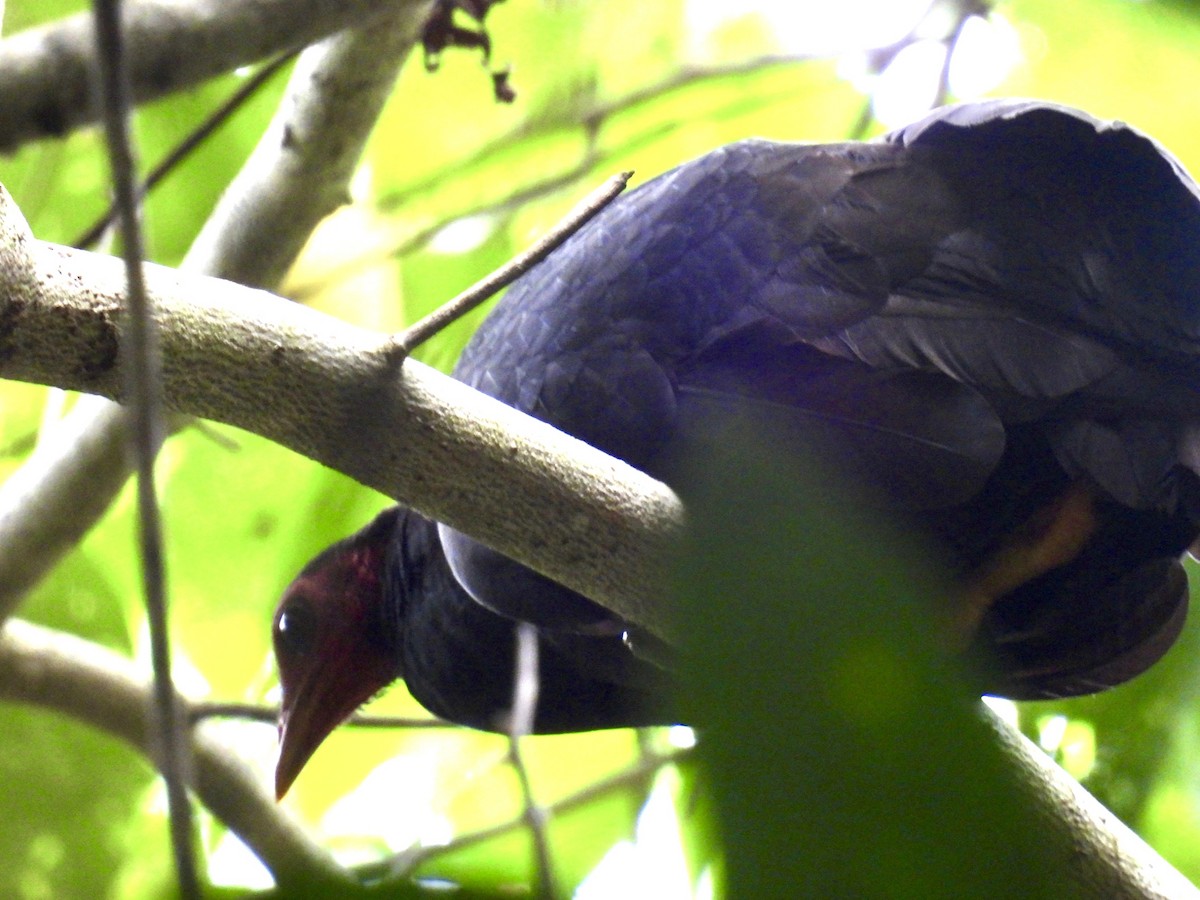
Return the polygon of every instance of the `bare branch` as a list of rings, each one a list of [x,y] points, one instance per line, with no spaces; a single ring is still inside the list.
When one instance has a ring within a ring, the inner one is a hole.
[[[129,124],[130,104],[124,40],[120,20],[121,0],[94,0],[94,16],[100,90],[106,139],[111,165],[119,229],[122,237],[128,304],[122,324],[126,389],[130,398],[130,443],[134,454],[137,479],[138,535],[154,677],[155,730],[160,744],[160,761],[167,794],[171,840],[180,894],[189,900],[201,896],[195,855],[191,807],[185,784],[191,762],[185,722],[180,716],[171,671],[168,625],[164,541],[153,469],[165,432],[161,393],[161,363],[155,319],[146,294],[143,267],[144,250],[135,157]]]
[[[662,753],[647,751],[631,767],[596,781],[577,792],[543,807],[548,817],[563,815],[613,792],[649,785],[655,774],[665,766],[681,762],[693,752],[689,748]],[[444,844],[417,847],[397,855],[386,868],[389,878],[398,880],[409,875],[429,860],[511,833],[528,825],[524,813],[509,821],[461,835]],[[359,872],[370,880],[380,875],[385,866],[378,864],[364,867]]]
[[[128,659],[80,638],[13,619],[0,631],[0,697],[56,710],[121,738],[150,759],[156,759],[157,745],[149,718],[150,686]],[[267,782],[236,759],[226,747],[200,729],[192,732],[193,788],[206,807],[243,840],[264,863],[282,889],[347,884],[350,877],[277,806],[264,787]]]
[[[295,58],[297,52],[290,51],[281,54],[263,66],[241,85],[216,109],[169,151],[167,155],[148,172],[140,187],[141,194],[146,194],[208,140],[219,127],[223,124],[267,83],[273,78],[276,73]],[[71,244],[76,247],[90,249],[98,242],[115,217],[115,208],[111,203],[108,209]]]
[[[539,692],[539,640],[536,628],[531,623],[521,622],[516,629],[516,660],[512,707],[509,715],[508,734],[508,761],[517,779],[524,809],[523,818],[531,833],[536,865],[535,896],[543,898],[559,897],[548,832],[548,813],[536,801],[528,768],[521,750],[521,740],[532,732]]]
[[[375,27],[339,35],[307,50],[297,61],[282,104],[250,158],[224,194],[181,265],[186,270],[230,279],[248,285],[269,287],[279,283],[318,223],[348,200],[350,182],[372,128],[419,33],[423,8],[409,7],[376,23]]]
[[[348,193],[348,183],[366,137],[418,32],[423,8],[411,5],[374,28],[340,35],[305,51],[288,87],[287,98],[250,161],[225,194],[182,268],[233,279],[252,284],[271,284],[288,265],[320,219]],[[130,473],[124,450],[125,413],[118,407],[85,398],[57,428],[52,440],[43,440],[34,454],[0,486],[0,620],[11,612],[24,594],[83,536],[106,509]],[[266,248],[260,257],[247,252],[246,234],[254,235],[253,247]],[[281,134],[305,137],[284,143]],[[188,420],[179,416],[171,425],[175,429]]]
[[[342,471],[486,543],[606,605],[625,618],[661,635],[668,630],[667,615],[655,591],[667,544],[683,523],[680,503],[668,488],[620,461],[409,359],[399,369],[388,360],[389,335],[356,328],[267,293],[148,265],[146,283],[160,318],[165,365],[165,394],[172,409],[239,425]],[[119,399],[121,393],[114,322],[123,303],[120,267],[111,258],[38,242],[19,231],[19,218],[10,199],[2,248],[13,260],[0,274],[13,279],[0,290],[0,376],[67,387]]]
[[[128,478],[130,469],[124,437],[129,422],[126,409],[98,397],[81,397],[68,415],[43,434],[34,452],[0,486],[0,621],[10,615],[23,597],[98,521]]]
[[[190,714],[193,723],[209,718],[232,718],[265,723],[274,726],[278,723],[279,711],[278,706],[231,702],[198,702],[191,705]],[[354,714],[344,722],[343,726],[371,729],[385,728],[390,729],[421,729],[464,730],[465,726],[430,716],[418,717],[407,717]]]
[[[186,4],[170,0],[145,0],[129,4],[122,21],[128,38],[132,91],[135,102],[144,102],[283,51],[303,46],[347,27],[361,27],[390,12],[422,15],[428,7],[426,0],[192,0]],[[91,97],[89,78],[95,66],[94,40],[90,15],[85,13],[16,34],[0,42],[0,150],[11,151],[23,142],[39,138],[61,136],[72,129],[96,121],[98,111]]]
[[[405,255],[423,247],[450,223],[471,216],[505,216],[531,202],[573,187],[611,159],[625,155],[673,127],[670,123],[656,123],[614,142],[597,143],[595,135],[609,117],[636,107],[636,103],[651,102],[655,97],[709,79],[801,62],[805,57],[769,57],[749,63],[709,68],[686,68],[656,85],[609,104],[584,110],[568,121],[561,116],[533,119],[479,149],[464,160],[457,161],[420,183],[378,200],[379,209],[393,214],[447,177],[473,167],[486,165],[514,142],[558,128],[582,128],[588,137],[578,159],[562,170],[516,188],[500,198],[474,202],[440,216],[435,222],[422,222],[415,229],[406,221],[322,270],[322,282],[351,274],[382,260]],[[736,108],[738,113],[784,101],[792,96],[788,90],[764,98],[740,99],[726,107],[713,110],[713,117],[719,119]],[[321,285],[301,282],[288,284],[288,294],[299,301],[309,298]]]
[[[382,237],[367,241],[363,247],[338,259],[334,264],[323,268],[318,281],[293,280],[291,275],[286,287],[287,295],[300,302],[306,301],[327,283],[353,274],[380,262],[396,257],[402,257],[425,246],[448,225],[463,218],[474,216],[507,216],[529,203],[570,188],[591,172],[602,159],[588,150],[578,161],[565,170],[520,187],[499,200],[483,204],[476,203],[440,216],[432,222],[422,222],[414,229],[406,221],[397,228],[387,229]]]
[[[1038,829],[1049,843],[1064,848],[1062,857],[1070,861],[1072,868],[1072,884],[1081,896],[1104,898],[1170,898],[1174,900],[1200,900],[1200,891],[1020,732],[1006,723],[989,708],[981,704],[981,715],[993,728],[1006,757],[1016,770],[1021,787],[1039,820],[1029,826]]]
[[[611,176],[575,206],[562,221],[533,245],[506,264],[394,337],[393,351],[400,356],[408,354],[417,346],[516,280],[548,256],[559,246],[580,229],[623,191],[632,175],[631,171]]]

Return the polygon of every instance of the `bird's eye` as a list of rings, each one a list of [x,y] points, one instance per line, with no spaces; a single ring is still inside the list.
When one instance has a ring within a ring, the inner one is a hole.
[[[277,654],[282,657],[304,656],[312,649],[315,633],[315,618],[308,603],[298,599],[293,599],[282,608],[276,617],[274,629],[274,641]]]

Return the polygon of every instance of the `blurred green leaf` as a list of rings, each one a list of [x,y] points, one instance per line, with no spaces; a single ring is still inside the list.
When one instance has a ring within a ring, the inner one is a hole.
[[[62,717],[9,705],[0,706],[0,731],[4,736],[4,751],[0,756],[0,806],[5,824],[0,830],[0,895],[11,897],[76,897],[103,896],[116,882],[131,850],[125,839],[142,821],[141,797],[153,778],[148,766],[129,748],[112,738]]]
[[[865,515],[856,494],[831,487],[837,480],[815,463],[749,439],[749,427],[714,439],[720,449],[695,469],[697,490],[688,496],[690,527],[676,572],[685,652],[685,701],[701,730],[700,759],[705,763],[725,849],[728,897],[1064,897],[1060,870],[1039,838],[992,736],[971,709],[970,690],[938,652],[933,613],[936,586],[899,561],[895,554],[913,555],[900,536]]]

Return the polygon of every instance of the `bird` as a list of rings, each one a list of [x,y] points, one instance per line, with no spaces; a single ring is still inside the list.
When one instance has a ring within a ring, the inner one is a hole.
[[[1166,652],[1183,626],[1189,596],[1182,558],[1200,534],[1200,189],[1171,153],[1132,127],[1041,100],[991,99],[943,107],[874,141],[808,144],[748,139],[712,150],[619,197],[505,294],[477,330],[453,371],[456,379],[660,478],[686,498],[686,460],[722,424],[749,414],[798,454],[818,445],[887,512],[926,540],[955,587],[954,643],[987,660],[978,691],[1020,699],[1065,697],[1103,690],[1140,674]],[[397,505],[313,559],[286,589],[272,623],[282,693],[276,791],[281,798],[323,739],[359,706],[398,678],[432,714],[473,728],[503,731],[512,701],[515,628],[533,624],[541,647],[535,732],[563,732],[678,722],[670,655],[636,653],[634,624],[447,526]]]

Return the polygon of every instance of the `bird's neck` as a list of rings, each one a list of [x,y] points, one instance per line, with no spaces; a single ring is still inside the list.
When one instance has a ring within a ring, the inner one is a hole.
[[[510,705],[515,655],[513,622],[477,604],[454,578],[444,556],[435,523],[414,512],[404,510],[398,518],[386,564],[384,587],[384,626],[395,641],[401,672],[413,697],[435,714],[476,728],[495,729],[502,725],[498,718]]]
[[[394,531],[384,578],[384,614],[403,677],[412,696],[435,715],[484,730],[505,730],[511,705],[516,662],[516,622],[479,605],[456,580],[445,557],[436,524],[415,513],[402,510]],[[539,698],[534,731],[556,732],[677,722],[666,674],[633,656],[617,636],[601,637],[539,630]]]

